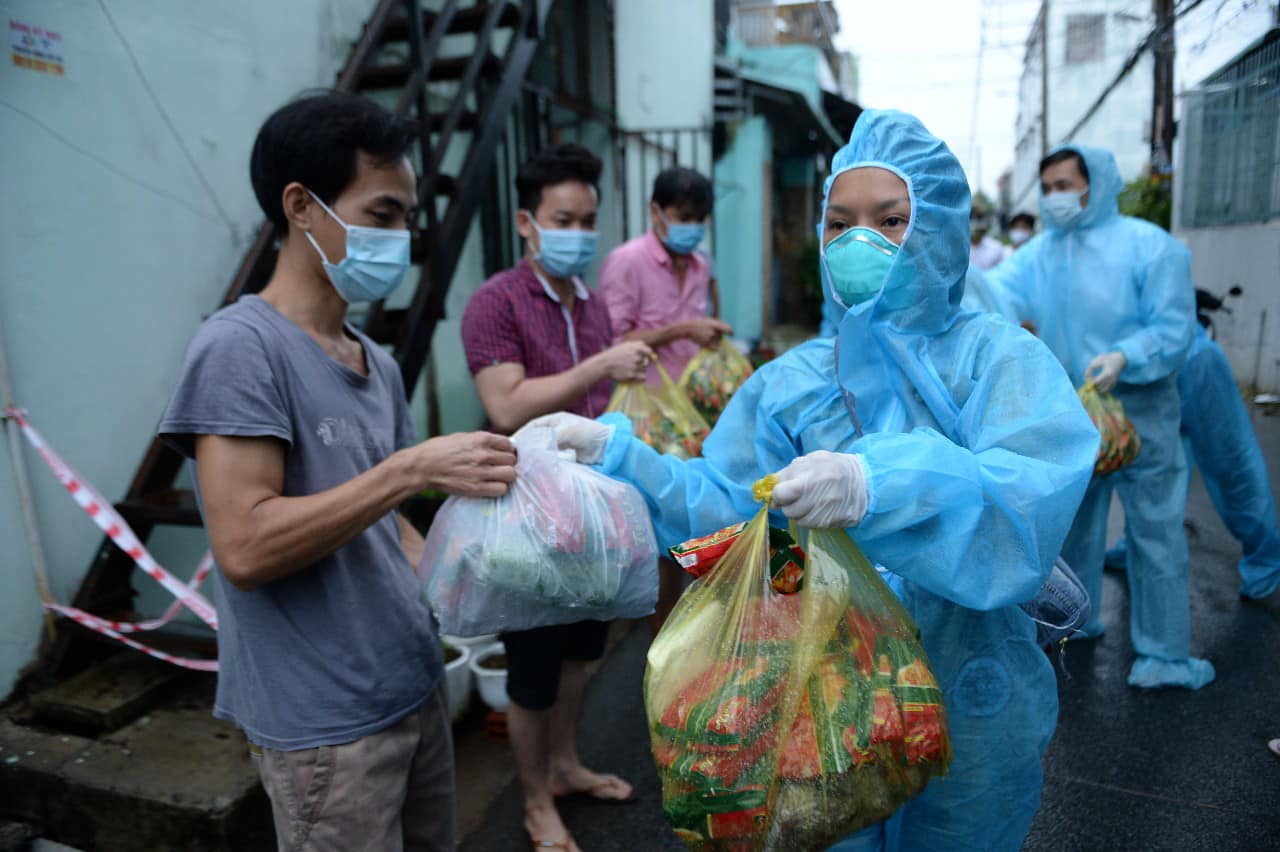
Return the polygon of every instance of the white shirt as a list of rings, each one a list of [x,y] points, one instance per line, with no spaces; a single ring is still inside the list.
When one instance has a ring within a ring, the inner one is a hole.
[[[971,252],[970,263],[983,271],[990,269],[1005,259],[1012,253],[1012,249],[992,237],[988,234],[983,236],[980,242],[976,245],[971,244]]]

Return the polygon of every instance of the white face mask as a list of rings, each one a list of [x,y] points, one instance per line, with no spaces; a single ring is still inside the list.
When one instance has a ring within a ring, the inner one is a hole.
[[[1015,229],[1011,229],[1008,233],[1011,242],[1015,247],[1020,246],[1029,240],[1033,234],[1031,230],[1019,228]]]
[[[1043,221],[1050,227],[1062,230],[1068,229],[1084,212],[1082,201],[1083,192],[1057,192],[1045,194],[1042,198],[1040,203]]]

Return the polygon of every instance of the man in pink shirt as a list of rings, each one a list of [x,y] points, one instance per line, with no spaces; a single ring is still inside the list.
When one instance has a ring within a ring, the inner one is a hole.
[[[711,182],[695,170],[674,166],[657,175],[650,204],[651,230],[611,251],[600,272],[600,292],[606,304],[615,337],[617,341],[640,341],[650,346],[671,378],[678,381],[687,364],[702,347],[714,347],[724,334],[733,334],[730,325],[708,315],[710,265],[707,258],[695,251],[705,236],[706,221],[712,209],[713,197]],[[649,620],[655,636],[679,598],[685,576],[673,561],[661,558],[659,569],[660,589],[654,615]],[[657,366],[650,366],[647,381],[651,386],[660,382]]]
[[[674,166],[657,175],[650,204],[651,230],[613,250],[604,262],[600,275],[600,292],[606,303],[616,340],[640,340],[654,349],[662,366],[675,381],[700,348],[717,345],[722,334],[732,334],[731,326],[708,315],[710,266],[706,257],[694,251],[705,237],[706,221],[712,209],[713,197],[711,182],[695,170]],[[650,367],[648,384],[658,383],[657,367]]]

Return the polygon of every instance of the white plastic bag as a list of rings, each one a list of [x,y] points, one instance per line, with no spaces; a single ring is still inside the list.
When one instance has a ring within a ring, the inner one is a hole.
[[[517,477],[506,496],[492,499],[452,497],[441,507],[428,534],[419,573],[426,584],[427,597],[444,633],[468,636],[582,621],[642,617],[654,611],[658,589],[656,541],[644,499],[632,486],[611,479],[558,453],[552,429],[533,429],[521,434],[517,444]]]

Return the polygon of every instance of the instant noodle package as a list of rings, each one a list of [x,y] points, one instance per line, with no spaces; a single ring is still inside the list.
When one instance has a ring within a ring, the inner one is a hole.
[[[1141,440],[1131,421],[1127,417],[1120,401],[1110,393],[1099,393],[1092,383],[1086,383],[1078,392],[1080,399],[1101,437],[1101,441],[1095,466],[1095,476],[1105,476],[1130,465],[1137,459],[1141,449]]]
[[[680,379],[679,386],[686,392],[694,407],[710,425],[714,425],[732,397],[753,372],[750,361],[727,339],[722,337],[717,347],[703,349],[691,359]]]
[[[652,612],[657,598],[657,547],[649,515],[640,493],[629,485],[611,479],[558,453],[552,429],[533,429],[517,438],[517,477],[507,494],[499,498],[450,497],[440,509],[428,534],[418,574],[425,580],[428,599],[445,633],[466,636],[575,622],[586,619],[639,618]]]
[[[816,850],[890,815],[932,778],[945,773],[951,754],[942,695],[910,617],[843,530],[811,530],[801,545],[796,536],[769,527],[766,508],[751,521],[673,549],[672,555],[704,573],[682,598],[650,649],[644,693],[654,755],[662,781],[664,813],[690,850]],[[802,582],[791,581],[785,565],[798,563]],[[758,495],[767,502],[771,477],[761,482]]]

